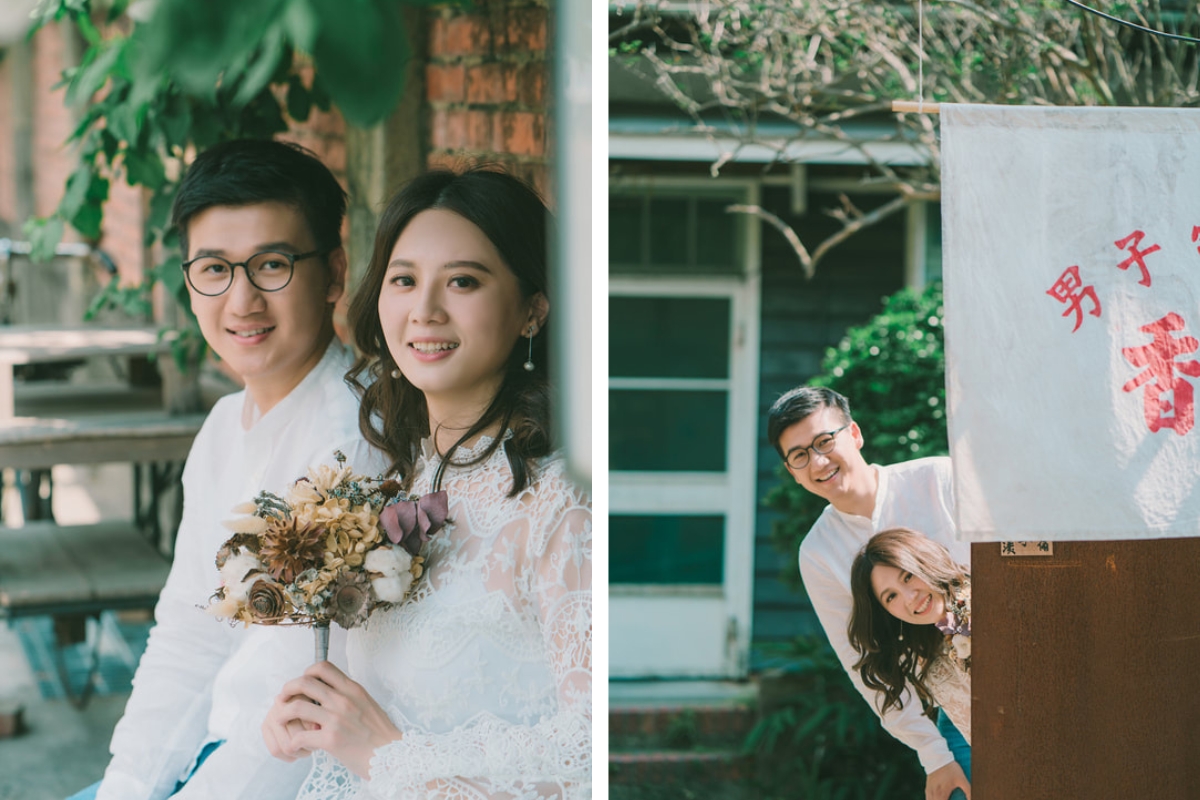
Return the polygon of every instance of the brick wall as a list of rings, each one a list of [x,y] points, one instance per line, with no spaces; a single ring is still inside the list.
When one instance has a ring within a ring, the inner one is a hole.
[[[0,59],[0,237],[11,235],[16,215],[16,169],[13,143],[15,134],[13,122],[12,85],[10,58]]]
[[[429,155],[428,166],[459,166],[472,163],[495,162],[531,182],[545,196],[549,197],[549,64],[547,51],[548,11],[545,0],[485,0],[470,11],[444,7],[430,11],[427,42],[426,93],[428,104]]]
[[[66,180],[74,169],[75,160],[64,144],[75,126],[73,115],[64,102],[65,88],[53,89],[60,80],[65,61],[64,34],[60,25],[50,25],[40,30],[33,40],[32,71],[33,75],[32,110],[34,173],[34,213],[42,217],[53,212],[61,198]]]

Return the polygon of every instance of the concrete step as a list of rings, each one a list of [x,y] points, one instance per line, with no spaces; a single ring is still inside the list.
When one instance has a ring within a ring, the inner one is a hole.
[[[757,721],[756,712],[748,705],[733,704],[717,706],[678,705],[655,707],[627,707],[609,708],[609,745],[611,751],[662,748],[682,749],[707,747],[738,750]]]
[[[763,793],[754,783],[745,781],[709,783],[696,787],[676,784],[634,784],[610,783],[606,800],[761,800]]]
[[[609,786],[624,785],[636,786],[669,785],[698,787],[746,781],[753,776],[753,758],[744,755],[737,749],[694,749],[682,750],[670,749],[609,752]]]

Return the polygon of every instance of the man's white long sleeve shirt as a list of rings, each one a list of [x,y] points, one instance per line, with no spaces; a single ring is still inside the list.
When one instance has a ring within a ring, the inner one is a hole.
[[[308,770],[307,760],[289,764],[269,756],[259,727],[283,683],[299,676],[313,662],[313,631],[300,627],[230,625],[201,611],[220,584],[214,555],[231,533],[221,523],[235,517],[233,506],[253,499],[262,490],[282,493],[315,464],[334,464],[333,452],[340,449],[357,472],[373,476],[387,466],[382,456],[363,440],[358,429],[358,400],[342,379],[352,357],[335,339],[318,365],[278,404],[260,416],[245,391],[220,399],[194,441],[183,475],[184,505],[171,572],[155,609],[155,624],[134,679],[132,694],[110,744],[112,758],[97,796],[98,800],[157,800],[168,797],[205,742],[223,741],[175,797],[186,800],[294,798]],[[329,658],[344,667],[345,632],[333,625]]]
[[[829,505],[800,545],[799,566],[807,594],[829,640],[856,688],[878,714],[877,692],[866,688],[853,666],[859,657],[849,642],[847,629],[853,605],[850,584],[850,568],[857,553],[875,533],[894,527],[908,527],[945,546],[957,562],[970,567],[970,545],[956,540],[951,464],[948,457],[931,457],[885,466],[872,465],[878,477],[875,505],[871,518],[844,513]],[[880,717],[885,730],[916,751],[926,772],[931,772],[953,761],[953,757],[934,723],[922,713],[921,705],[912,694],[901,709],[892,709]]]

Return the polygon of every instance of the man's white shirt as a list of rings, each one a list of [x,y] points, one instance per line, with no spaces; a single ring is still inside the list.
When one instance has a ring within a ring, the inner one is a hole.
[[[875,505],[871,518],[843,513],[828,505],[803,541],[799,551],[799,566],[807,594],[830,642],[857,689],[879,714],[878,693],[865,687],[853,666],[859,657],[849,643],[847,629],[853,604],[850,586],[850,568],[857,553],[875,533],[894,527],[908,527],[947,547],[954,560],[970,567],[970,544],[955,540],[954,505],[950,458],[934,457],[885,466],[871,465],[879,477]],[[921,704],[913,694],[900,710],[892,709],[880,718],[886,731],[916,751],[927,773],[954,760],[935,724],[922,713]]]
[[[206,742],[224,741],[176,797],[182,800],[294,798],[310,766],[307,758],[291,764],[271,757],[261,737],[261,722],[283,683],[299,676],[314,661],[313,631],[300,627],[230,625],[201,611],[219,584],[214,555],[231,533],[221,523],[237,516],[231,509],[265,490],[283,494],[291,483],[319,463],[334,464],[333,452],[340,449],[357,472],[374,477],[387,465],[384,457],[362,440],[358,427],[358,400],[342,379],[352,357],[335,339],[320,362],[284,399],[263,415],[245,414],[252,402],[244,390],[219,400],[193,443],[183,475],[184,507],[171,572],[155,610],[156,623],[134,679],[133,692],[111,742],[112,758],[97,796],[98,800],[157,800],[168,796]],[[345,632],[333,625],[329,659],[344,667]],[[254,420],[247,430],[242,419]]]

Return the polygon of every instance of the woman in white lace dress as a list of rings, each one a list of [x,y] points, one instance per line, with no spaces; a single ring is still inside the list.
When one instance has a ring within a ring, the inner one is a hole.
[[[865,685],[881,693],[880,713],[901,705],[909,686],[927,707],[941,709],[965,739],[966,747],[954,747],[954,738],[947,736],[956,759],[970,780],[971,693],[970,688],[970,575],[943,546],[908,528],[884,530],[871,538],[857,556],[851,568],[852,612],[848,629],[849,641],[860,657],[856,665]]]
[[[372,615],[364,627],[349,632],[349,677],[325,662],[285,686],[263,728],[271,752],[284,759],[314,758],[301,798],[587,798],[591,790],[591,522],[589,497],[571,483],[561,458],[550,451],[547,365],[546,208],[529,188],[503,173],[474,170],[460,175],[440,171],[422,176],[401,190],[382,216],[373,256],[349,315],[363,357],[347,377],[363,391],[362,424],[365,437],[388,454],[406,489],[421,495],[443,490],[448,494],[449,523],[424,546],[426,573],[408,601]]]

